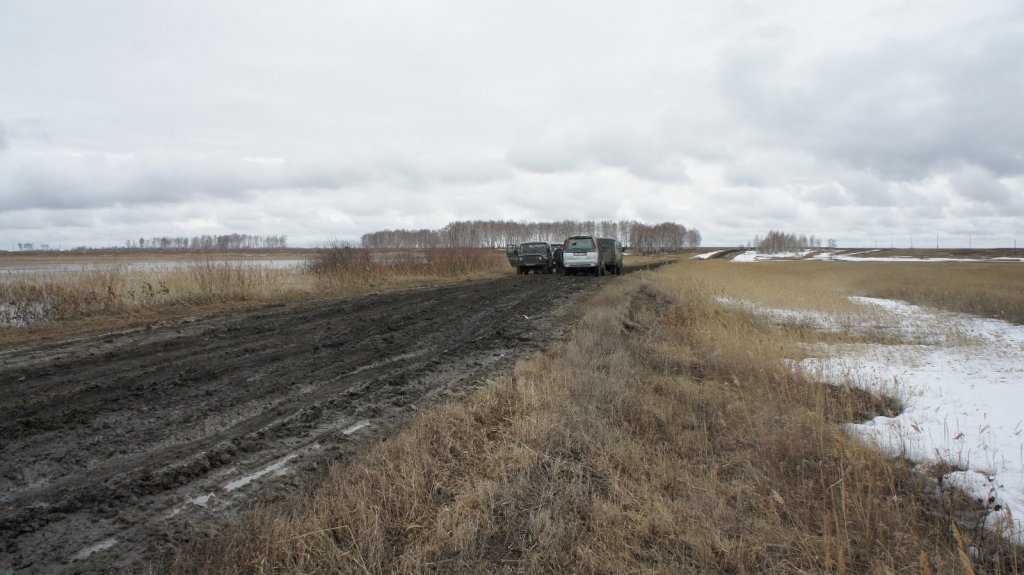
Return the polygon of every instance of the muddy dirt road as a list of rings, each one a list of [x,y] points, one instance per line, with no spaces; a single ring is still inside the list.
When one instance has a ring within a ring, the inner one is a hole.
[[[212,531],[256,501],[283,496],[321,471],[331,461],[348,458],[392,432],[418,408],[479,386],[484,378],[560,338],[575,320],[576,301],[613,278],[542,276],[531,275],[377,295],[342,301],[322,301],[259,309],[220,318],[177,322],[105,335],[0,352],[0,573],[70,573],[132,570],[160,558],[181,537],[193,531]]]

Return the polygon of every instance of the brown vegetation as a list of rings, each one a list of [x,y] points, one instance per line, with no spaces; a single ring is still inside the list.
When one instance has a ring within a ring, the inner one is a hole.
[[[744,265],[720,261],[704,261],[698,272],[711,289],[721,296],[762,302],[769,306],[796,309],[853,310],[847,299],[851,295],[899,299],[921,305],[1000,319],[1024,325],[1024,266],[1016,263],[950,262],[910,263],[888,262],[760,262]],[[749,281],[755,275],[760,281]]]
[[[40,271],[0,271],[0,342],[30,341],[37,338],[119,328],[152,321],[228,311],[235,307],[323,297],[342,297],[369,292],[512,273],[503,254],[493,250],[458,249],[369,251],[361,249],[332,248],[302,253],[310,258],[285,267],[272,266],[251,257],[240,260],[235,252],[210,253],[191,258],[173,257],[158,265],[133,265],[146,260],[135,253],[121,259],[106,253],[89,260],[58,253],[53,255],[63,264],[72,265],[56,271],[45,267],[59,262],[37,255],[26,261],[19,254],[4,258],[25,265],[38,265]]]
[[[916,304],[1000,319],[1024,325],[1024,265],[1009,263],[929,263],[924,267],[912,265],[883,264],[873,268],[873,277],[861,277],[855,282],[856,289],[866,295],[903,300]]]
[[[1018,250],[1014,248],[986,248],[980,249],[936,248],[921,247],[917,248],[889,248],[850,250],[843,250],[849,254],[868,258],[877,257],[909,258],[916,259],[951,259],[984,260],[998,258],[1005,258],[1012,259],[1024,257],[1024,248]]]
[[[687,262],[658,272],[637,273],[619,280],[587,303],[588,312],[570,339],[497,380],[468,401],[427,413],[405,431],[358,460],[332,470],[323,483],[288,504],[263,507],[237,528],[195,543],[172,560],[176,572],[249,573],[312,572],[743,573],[1011,573],[1020,569],[1018,551],[977,528],[957,527],[956,521],[984,511],[967,499],[946,491],[936,498],[932,481],[903,462],[889,458],[846,436],[838,424],[900,409],[891,399],[816,383],[779,360],[799,357],[814,332],[767,323],[745,310],[717,303],[722,296],[784,301],[787,293],[808,295],[789,307],[822,310],[865,278],[844,279],[839,267],[786,263],[787,268],[708,262]]]
[[[511,271],[504,254],[490,250],[475,248],[430,248],[418,250],[371,250],[364,248],[336,247],[321,250],[307,263],[307,270],[323,284],[334,288],[373,287],[383,284],[407,281],[413,279],[447,279],[466,278],[483,274],[498,274]]]

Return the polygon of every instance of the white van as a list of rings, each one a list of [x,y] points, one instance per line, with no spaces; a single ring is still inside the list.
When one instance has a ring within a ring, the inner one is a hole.
[[[563,275],[574,275],[578,273],[592,273],[596,275],[604,275],[605,269],[601,259],[599,241],[593,236],[573,236],[566,239],[563,245]]]

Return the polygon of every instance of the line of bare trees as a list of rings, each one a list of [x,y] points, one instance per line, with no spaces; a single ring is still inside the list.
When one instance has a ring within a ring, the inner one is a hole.
[[[794,252],[814,248],[818,248],[822,247],[822,240],[814,236],[799,235],[780,231],[772,230],[765,237],[755,236],[754,244],[759,253],[773,253]],[[829,245],[834,245],[834,240],[829,240]]]
[[[700,246],[702,239],[699,230],[670,222],[650,225],[634,221],[580,221],[568,220],[553,222],[528,222],[500,220],[455,221],[438,230],[423,229],[415,230],[385,230],[364,234],[361,238],[361,245],[366,248],[488,247],[493,248],[530,241],[543,241],[560,244],[565,238],[575,235],[591,235],[614,238],[638,251],[649,252]]]
[[[46,251],[50,250],[50,245],[47,243],[38,244],[38,245],[29,242],[27,243],[17,243],[17,251]]]
[[[190,237],[166,237],[140,238],[136,240],[126,240],[126,247],[132,249],[196,250],[221,249],[254,249],[287,248],[287,236],[283,235],[275,236],[265,236],[234,233],[225,235],[206,235]]]

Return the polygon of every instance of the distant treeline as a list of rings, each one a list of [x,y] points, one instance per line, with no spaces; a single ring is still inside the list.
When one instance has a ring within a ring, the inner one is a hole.
[[[266,236],[243,234],[229,234],[227,235],[206,235],[191,237],[166,237],[141,238],[137,240],[126,240],[126,247],[137,249],[154,249],[207,250],[287,248],[287,236]]]
[[[811,236],[801,235],[772,230],[765,237],[755,236],[754,244],[759,253],[775,253],[794,252],[814,248],[818,248],[822,247],[822,240],[812,235]],[[827,244],[831,247],[835,247],[835,241],[830,239]]]
[[[617,239],[625,245],[642,252],[649,252],[700,246],[702,239],[699,230],[671,222],[649,225],[634,221],[580,221],[536,222],[475,220],[453,222],[438,230],[423,229],[415,230],[385,230],[364,234],[361,238],[361,245],[366,248],[487,247],[494,248],[531,241],[545,241],[551,243],[560,243],[572,235],[592,235]]]

